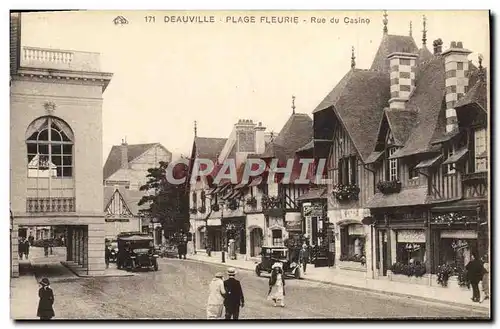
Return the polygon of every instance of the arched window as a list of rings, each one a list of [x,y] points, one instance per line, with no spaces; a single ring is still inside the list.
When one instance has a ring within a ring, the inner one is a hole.
[[[35,177],[42,178],[55,177],[60,178],[73,177],[73,155],[74,135],[70,127],[63,120],[50,116],[38,118],[29,125],[26,134],[26,138],[28,161],[28,177]]]

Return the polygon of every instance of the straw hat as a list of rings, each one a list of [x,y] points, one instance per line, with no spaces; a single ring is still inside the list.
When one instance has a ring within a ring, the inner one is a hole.
[[[236,273],[236,272],[235,268],[232,267],[227,270],[227,274],[230,276],[234,276]]]
[[[221,272],[217,272],[215,275],[216,278],[223,278],[223,273]]]
[[[47,279],[49,278],[43,278],[39,283],[44,286],[49,286],[50,284],[49,280]]]
[[[277,268],[282,268],[283,265],[281,264],[283,263],[277,262],[272,265],[272,269]]]

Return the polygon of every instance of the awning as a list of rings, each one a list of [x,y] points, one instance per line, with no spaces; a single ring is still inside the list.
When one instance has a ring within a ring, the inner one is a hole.
[[[373,152],[370,154],[365,162],[365,164],[370,164],[378,161],[380,158],[384,153],[384,151],[379,151],[381,152]]]
[[[394,207],[409,206],[425,204],[427,197],[427,188],[410,188],[402,190],[398,193],[387,194],[377,193],[366,203],[366,208],[385,208]]]
[[[463,148],[457,151],[445,161],[444,160],[443,165],[449,164],[453,164],[463,159],[468,152],[468,148],[466,147]]]
[[[220,198],[222,199],[220,200],[225,200],[230,198],[230,196],[236,191],[232,191],[228,193]]]
[[[243,188],[248,184],[242,183],[241,183],[237,185],[233,188],[235,189],[239,189]]]
[[[431,212],[447,212],[466,211],[470,211],[477,212],[478,206],[482,206],[482,210],[488,210],[488,199],[480,200],[471,200],[463,199],[448,203],[440,204],[431,208]]]
[[[441,154],[439,155],[434,157],[430,159],[424,160],[417,164],[418,165],[414,168],[416,169],[419,169],[428,168],[433,166],[444,156]]]
[[[260,177],[253,178],[249,185],[248,186],[250,187],[257,186],[261,184],[263,179],[259,176]]]
[[[215,187],[210,189],[209,190],[206,195],[210,195],[214,194],[214,193],[218,188],[219,187]]]
[[[326,199],[325,192],[326,194],[326,188],[313,188],[309,190],[309,191],[302,195],[297,198],[297,201],[311,200],[316,199]]]

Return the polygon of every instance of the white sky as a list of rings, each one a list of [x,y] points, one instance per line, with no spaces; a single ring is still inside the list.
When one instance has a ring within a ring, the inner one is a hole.
[[[382,11],[346,12],[323,11],[319,12],[178,12],[98,11],[92,12],[64,12],[23,14],[22,44],[28,46],[101,52],[101,69],[115,74],[103,97],[104,153],[105,160],[112,145],[118,145],[125,136],[129,144],[159,142],[175,153],[189,153],[192,145],[194,120],[198,120],[198,136],[211,137],[227,137],[236,121],[241,118],[260,121],[270,130],[279,131],[291,113],[291,95],[296,95],[297,112],[310,113],[350,68],[351,46],[355,47],[357,68],[369,68],[382,36]],[[388,11],[388,28],[390,34],[408,35],[411,20],[417,45],[421,46],[422,14],[427,16],[427,46],[432,53],[432,41],[441,37],[444,51],[452,41],[462,41],[465,47],[474,52],[468,57],[477,64],[477,53],[484,54],[483,66],[489,66],[488,12],[455,11],[451,12]],[[299,25],[276,24],[232,24],[228,23],[202,24],[163,23],[163,15],[216,15],[216,22],[226,16],[249,15],[260,16],[283,15],[298,15],[301,21]],[[340,24],[314,24],[302,22],[314,16],[340,18]],[[345,16],[368,18],[371,24],[346,25],[342,22]],[[131,24],[116,27],[112,22],[117,15],[124,15]],[[156,23],[145,23],[144,15],[156,15]]]

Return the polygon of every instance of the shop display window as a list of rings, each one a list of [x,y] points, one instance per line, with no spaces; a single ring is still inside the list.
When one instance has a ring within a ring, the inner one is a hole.
[[[462,239],[442,238],[440,241],[439,252],[440,250],[440,265],[445,264],[454,266],[460,268],[465,268],[465,267],[471,259],[471,254],[477,247],[477,239]]]
[[[426,260],[425,243],[404,243],[398,242],[396,245],[397,252],[396,256],[397,262],[404,264],[417,263],[424,264]]]

